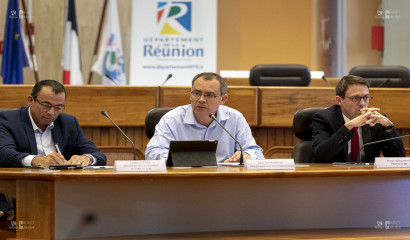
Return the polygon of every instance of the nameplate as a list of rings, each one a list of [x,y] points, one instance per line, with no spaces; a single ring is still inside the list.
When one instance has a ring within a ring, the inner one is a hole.
[[[166,171],[166,168],[165,161],[161,160],[116,160],[114,166],[114,171],[119,172],[151,172]]]
[[[408,157],[376,157],[375,159],[374,168],[410,168],[410,158]]]
[[[295,164],[294,159],[265,159],[263,160],[247,160],[245,164],[246,164],[246,168],[249,170],[295,170]]]

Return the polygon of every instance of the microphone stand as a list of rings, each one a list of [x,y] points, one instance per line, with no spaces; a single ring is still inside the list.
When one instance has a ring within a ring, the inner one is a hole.
[[[337,165],[349,166],[352,165],[371,165],[371,163],[362,163],[361,154],[362,149],[367,146],[371,145],[385,142],[402,138],[406,137],[410,137],[410,134],[409,134],[407,135],[406,135],[390,138],[377,141],[366,143],[361,146],[359,150],[359,153],[357,158],[357,162],[335,162],[332,164]]]
[[[224,128],[222,124],[217,120],[214,114],[210,113],[209,116],[212,119],[216,121],[214,122],[216,122],[228,133],[231,138],[235,140],[236,144],[237,142],[240,148],[241,153],[240,158],[239,166],[243,167],[244,166],[243,151],[241,144],[230,134],[228,130]]]
[[[371,142],[364,144],[363,145],[360,149],[359,152],[358,159],[357,157],[358,161],[357,164],[362,165],[364,164],[362,163],[361,162],[361,150],[366,146],[379,143],[385,142],[398,139],[406,137],[409,137],[410,135],[409,133],[409,135],[405,135],[391,138],[386,139],[373,142]]]
[[[136,151],[134,143],[130,140],[128,136],[124,133],[118,125],[111,119],[106,110],[102,110],[101,113],[103,115],[109,119],[117,128],[126,138],[132,145],[133,149],[134,156],[133,160],[136,160]]]

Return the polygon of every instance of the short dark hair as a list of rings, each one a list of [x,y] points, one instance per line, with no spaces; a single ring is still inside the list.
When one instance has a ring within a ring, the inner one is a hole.
[[[215,73],[211,72],[204,72],[199,74],[198,74],[193,78],[192,82],[192,86],[193,86],[195,81],[199,78],[202,77],[206,80],[211,80],[216,79],[219,81],[220,85],[220,94],[222,95],[227,93],[228,86],[227,85],[226,81],[219,75]]]
[[[40,91],[41,91],[43,87],[49,87],[53,90],[51,91],[56,94],[63,93],[65,94],[65,98],[67,98],[67,93],[66,95],[65,87],[59,82],[55,80],[43,80],[38,82],[37,82],[32,89],[31,96],[36,99]]]
[[[370,88],[370,86],[369,82],[365,79],[361,77],[353,75],[345,75],[347,76],[343,76],[336,86],[336,96],[341,96],[339,97],[345,98],[345,96],[347,89],[349,85],[356,85],[354,84],[360,85],[364,85],[368,87],[366,88]]]

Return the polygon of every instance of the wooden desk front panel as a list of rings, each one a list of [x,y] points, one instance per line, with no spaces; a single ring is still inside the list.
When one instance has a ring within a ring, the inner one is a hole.
[[[310,107],[327,107],[336,103],[334,89],[330,88],[314,88],[292,87],[259,87],[259,127],[292,127],[293,119],[295,113],[298,109]]]
[[[258,94],[257,87],[228,87],[228,99],[225,105],[233,108],[241,112],[247,120],[250,126],[257,126],[257,114],[258,106],[257,108],[258,101],[257,103]],[[174,107],[183,105],[190,104],[190,93],[191,87],[160,87],[159,94],[160,96],[159,107]]]
[[[99,86],[95,85],[75,86],[65,86],[67,94],[66,110],[64,112],[68,114],[74,115],[78,118],[79,122],[82,127],[111,127],[112,123],[108,119],[101,115],[101,110],[106,110],[116,123],[120,126],[139,126],[143,127],[145,124],[145,115],[149,110],[158,106],[158,87],[111,86]],[[22,106],[27,106],[27,98],[31,93],[32,85],[0,85],[0,108],[18,108]]]
[[[106,110],[117,125],[126,127],[131,126],[145,126],[145,114],[153,108],[157,107],[158,91],[158,87],[144,87],[122,86],[97,86],[66,86],[67,95],[68,97],[67,102],[66,113],[77,116],[81,126],[86,127],[90,126],[97,127],[109,127],[113,126],[111,122],[101,114],[101,110]]]

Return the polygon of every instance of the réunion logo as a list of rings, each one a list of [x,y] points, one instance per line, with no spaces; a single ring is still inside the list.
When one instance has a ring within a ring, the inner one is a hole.
[[[161,27],[160,35],[180,35],[186,33],[191,32],[192,10],[192,2],[184,1],[171,1],[169,2],[161,1],[157,3],[157,24]]]

